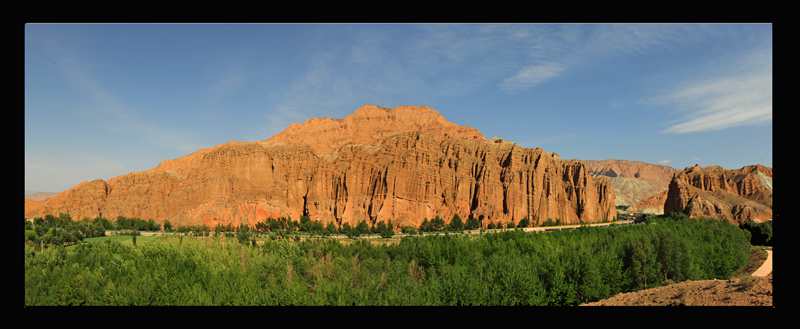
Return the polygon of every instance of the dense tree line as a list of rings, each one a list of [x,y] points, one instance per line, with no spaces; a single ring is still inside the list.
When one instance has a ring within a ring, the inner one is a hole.
[[[25,230],[25,235],[26,241],[30,241],[34,243],[53,244],[72,244],[81,241],[85,238],[104,236],[106,231],[112,230],[123,231],[123,234],[135,234],[140,231],[156,231],[161,230],[161,226],[152,219],[148,220],[137,218],[129,218],[121,216],[117,217],[114,221],[102,217],[98,217],[93,219],[87,218],[80,220],[73,220],[70,215],[66,213],[62,213],[57,217],[50,215],[35,218],[31,221],[26,221]],[[165,230],[171,230],[172,226],[167,220],[164,225]]]
[[[746,263],[750,250],[748,233],[723,221],[656,218],[642,224],[600,228],[586,228],[548,233],[528,233],[517,231],[475,236],[455,235],[405,238],[393,245],[374,245],[363,239],[345,244],[333,239],[293,241],[268,239],[260,246],[220,238],[200,239],[164,237],[156,242],[134,247],[111,241],[80,244],[69,249],[59,247],[39,251],[25,247],[25,297],[27,305],[573,305],[605,298],[617,293],[661,285],[667,282],[691,279],[727,278]]]
[[[342,234],[352,238],[370,234],[375,234],[385,238],[394,236],[395,232],[399,231],[405,234],[417,234],[421,232],[458,232],[479,229],[483,226],[484,216],[475,219],[471,214],[464,222],[456,213],[448,223],[438,215],[430,220],[425,218],[419,227],[401,226],[396,225],[391,221],[378,221],[371,224],[364,220],[359,221],[355,226],[345,223],[338,227],[333,221],[325,225],[319,220],[313,220],[307,216],[301,216],[297,222],[290,217],[269,218],[256,222],[253,227],[246,227],[250,235],[256,235],[268,233],[282,237],[299,233],[320,236],[327,236],[335,234]],[[184,235],[188,234],[194,236],[218,236],[235,237],[240,228],[231,224],[217,224],[213,229],[205,225],[193,225],[175,226],[167,219],[161,226],[152,219],[118,216],[113,222],[105,218],[85,219],[83,221],[95,223],[105,230],[123,231],[116,234],[132,234],[139,231],[153,231],[176,232]],[[75,233],[68,230],[63,225],[55,230],[44,240],[56,243],[81,241]],[[519,228],[532,226],[528,218],[522,218],[516,226],[513,221],[508,223],[494,222],[488,224],[487,229]],[[26,232],[26,239],[35,240],[42,235],[34,232]],[[542,225],[546,226],[561,225],[560,220],[556,221],[549,219]]]
[[[757,223],[751,220],[744,223],[739,226],[751,234],[751,245],[759,245],[772,246],[772,222],[768,221],[760,223]]]
[[[161,230],[161,226],[152,219],[147,220],[139,218],[129,218],[120,216],[115,219],[114,225],[114,229],[119,230],[151,231],[157,231]]]
[[[25,240],[35,244],[59,245],[66,244],[73,244],[83,240],[85,238],[104,236],[106,228],[110,226],[107,220],[100,218],[92,220],[86,219],[75,221],[67,214],[60,214],[59,218],[48,214],[47,216],[34,218],[31,222],[26,221],[25,230]]]

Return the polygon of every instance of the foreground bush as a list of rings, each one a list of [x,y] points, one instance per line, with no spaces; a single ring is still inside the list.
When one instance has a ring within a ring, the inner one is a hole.
[[[300,242],[269,240],[257,247],[230,239],[212,238],[191,238],[180,241],[175,237],[168,237],[135,247],[110,241],[80,244],[71,248],[56,247],[38,251],[27,245],[25,259],[25,297],[27,305],[573,305],[605,298],[617,293],[661,285],[667,280],[725,278],[747,263],[750,247],[747,234],[735,226],[719,221],[657,219],[644,224],[546,233],[509,232],[476,236],[405,237],[399,244],[374,246],[365,240],[344,244],[334,240],[309,240]]]
[[[761,223],[757,223],[753,221],[748,221],[740,225],[740,228],[747,231],[751,234],[751,245],[759,245],[772,246],[772,222],[770,221],[765,222]]]

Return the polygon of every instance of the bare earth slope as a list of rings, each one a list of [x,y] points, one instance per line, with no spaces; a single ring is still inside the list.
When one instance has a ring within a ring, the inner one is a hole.
[[[292,126],[263,142],[233,142],[200,150],[183,157],[163,162],[155,168],[109,179],[81,183],[37,205],[26,203],[26,217],[69,212],[74,218],[130,216],[170,221],[178,225],[197,224],[253,223],[269,216],[290,216],[295,219],[304,214],[321,221],[354,224],[361,220],[392,220],[397,224],[418,225],[423,219],[439,215],[446,219],[457,213],[463,218],[485,216],[485,222],[518,220],[526,216],[539,224],[549,218],[560,219],[565,224],[601,221],[615,217],[615,194],[607,182],[594,180],[580,161],[563,161],[557,155],[538,148],[530,149],[487,140],[476,129],[452,124],[434,110],[426,107],[402,107],[388,109],[365,105],[343,119],[313,119]]]
[[[736,278],[728,280],[708,280],[688,281],[665,286],[628,293],[620,294],[607,299],[582,305],[583,306],[769,306],[773,306],[772,290],[772,275],[760,278],[750,277]]]
[[[677,173],[670,183],[666,202],[664,208],[665,213],[683,213],[693,217],[706,217],[721,218],[737,224],[749,220],[762,221],[772,218],[772,169],[761,165],[753,165],[734,170],[730,170],[717,166],[702,167],[695,165]]]

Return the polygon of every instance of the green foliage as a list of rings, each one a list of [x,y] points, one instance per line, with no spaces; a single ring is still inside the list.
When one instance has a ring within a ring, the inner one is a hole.
[[[543,222],[541,226],[561,226],[561,221],[560,219],[554,220],[550,218],[549,218],[544,222]]]
[[[36,233],[33,229],[26,229],[25,232],[25,241],[35,242],[38,241],[38,237]]]
[[[393,236],[394,234],[394,225],[390,220],[388,224],[387,225],[384,221],[380,221],[375,225],[374,232],[372,233],[376,233],[378,234],[383,238],[389,238]]]
[[[435,218],[431,220],[431,230],[436,232],[444,230],[445,226],[446,226],[444,221],[440,216],[436,216]]]
[[[210,236],[212,231],[207,225],[191,225],[189,226],[178,226],[175,231],[182,234],[189,234],[195,236]],[[233,228],[232,225],[224,226],[218,224],[214,230],[214,235],[219,236],[223,232],[233,232]]]
[[[358,235],[356,234],[355,230],[348,224],[350,223],[346,223],[342,224],[340,229],[340,233],[344,234],[351,238],[352,238]]]
[[[464,224],[458,214],[454,214],[449,225],[448,224],[448,228],[450,231],[459,232],[464,230]]]
[[[404,234],[410,235],[414,235],[418,234],[418,229],[412,226],[404,226],[402,227],[401,228],[401,232]]]
[[[252,234],[250,229],[248,225],[242,224],[240,224],[237,230],[237,240],[242,244],[248,244],[252,238]]]
[[[740,225],[740,228],[749,232],[751,236],[751,241],[750,239],[752,245],[759,245],[772,246],[772,223],[773,222],[769,221],[758,223],[751,220]]]
[[[446,228],[450,229],[449,228],[444,221],[440,216],[436,216],[436,217],[430,220],[424,219],[420,226],[419,231],[424,232],[438,232],[442,231]]]
[[[163,228],[165,232],[172,232],[173,228],[172,225],[169,220],[165,220],[165,222],[163,224]]]
[[[427,218],[424,218],[422,223],[420,224],[419,231],[422,232],[428,232],[432,231],[431,227],[431,223],[429,222]]]
[[[368,224],[365,220],[361,220],[355,228],[354,231],[355,235],[358,236],[371,233],[370,232],[369,226]]]
[[[517,227],[522,228],[530,227],[530,222],[528,218],[526,217],[524,218],[522,218],[518,224]]]
[[[337,232],[337,230],[335,224],[332,222],[328,222],[330,223],[326,226],[325,233],[325,234],[330,235],[336,234]]]
[[[683,221],[657,217],[644,225],[631,225],[540,233],[516,231],[476,236],[455,235],[403,238],[399,244],[374,245],[364,240],[342,243],[333,239],[293,241],[284,239],[268,240],[256,248],[230,240],[161,236],[135,247],[113,241],[85,242],[72,247],[54,246],[40,251],[31,245],[25,245],[25,305],[575,305],[608,297],[617,293],[661,285],[667,281],[726,278],[746,264],[750,251],[748,233],[722,221],[704,220]],[[350,228],[344,223],[342,231]]]
[[[138,218],[129,218],[121,216],[118,216],[114,223],[114,227],[118,230],[128,230],[151,231],[159,231],[161,227],[152,219],[146,220]]]
[[[480,222],[479,220],[475,218],[470,214],[468,217],[467,221],[466,226],[465,226],[467,230],[471,230],[478,229],[481,227]]]
[[[30,230],[32,233],[26,233],[26,240],[33,243],[54,244],[73,244],[83,240],[85,238],[96,237],[105,235],[105,229],[100,219],[84,219],[79,221],[75,221],[67,214],[62,214],[58,217],[47,215],[43,218],[39,217],[34,218],[32,223],[26,226],[26,231]]]

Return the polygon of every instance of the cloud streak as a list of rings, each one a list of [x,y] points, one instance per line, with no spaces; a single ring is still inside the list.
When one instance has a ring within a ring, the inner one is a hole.
[[[555,77],[561,74],[566,69],[563,65],[555,63],[546,63],[542,64],[535,64],[524,67],[515,75],[504,80],[502,84],[503,88],[509,91],[516,91],[521,89],[525,89],[533,87],[547,80]]]
[[[758,60],[753,62],[745,63],[744,68],[732,73],[727,73],[696,81],[690,81],[662,97],[665,102],[677,108],[682,115],[678,122],[667,127],[663,132],[673,134],[681,134],[714,131],[741,126],[769,122],[772,118],[772,66],[770,57],[758,56]]]
[[[714,30],[705,25],[636,24],[585,25],[577,24],[552,25],[514,25],[491,27],[490,31],[499,35],[506,34],[502,39],[502,48],[513,49],[524,54],[523,64],[499,83],[500,87],[510,93],[532,88],[558,76],[565,71],[587,64],[600,57],[618,55],[643,55],[654,50],[668,49],[673,46],[701,40]]]

